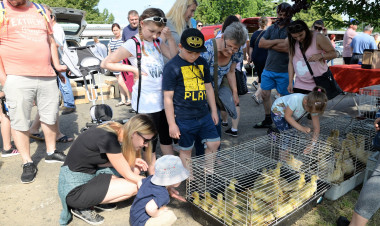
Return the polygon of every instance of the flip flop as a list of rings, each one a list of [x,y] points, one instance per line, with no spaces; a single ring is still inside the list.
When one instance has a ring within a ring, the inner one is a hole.
[[[70,138],[65,135],[64,136],[56,140],[56,142],[65,143],[71,142],[75,139],[71,138]]]
[[[35,134],[30,134],[29,137],[35,140],[44,141],[45,139],[43,134],[39,133],[33,133]]]
[[[123,102],[120,102],[114,106],[117,107],[122,106],[127,104]]]

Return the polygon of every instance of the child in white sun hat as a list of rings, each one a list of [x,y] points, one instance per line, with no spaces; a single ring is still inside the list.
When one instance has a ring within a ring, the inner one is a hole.
[[[130,223],[132,226],[153,225],[155,226],[160,225],[171,225],[175,222],[177,218],[173,212],[166,207],[170,200],[168,189],[174,188],[179,186],[181,182],[189,177],[189,172],[184,167],[180,158],[173,155],[165,155],[157,160],[155,164],[155,174],[142,180],[142,184],[135,198],[130,211]]]

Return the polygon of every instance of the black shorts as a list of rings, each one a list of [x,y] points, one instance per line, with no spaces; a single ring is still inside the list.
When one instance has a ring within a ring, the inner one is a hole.
[[[167,145],[171,145],[173,141],[173,140],[169,135],[169,128],[166,117],[165,110],[162,110],[162,111],[148,114],[152,119],[158,132],[159,136],[160,144]],[[154,149],[153,152],[155,151]]]
[[[99,175],[90,180],[88,183],[79,186],[70,191],[66,197],[66,202],[68,206],[72,208],[76,208],[80,209],[87,208],[100,204],[104,199],[108,191],[112,175],[113,174],[99,174]]]

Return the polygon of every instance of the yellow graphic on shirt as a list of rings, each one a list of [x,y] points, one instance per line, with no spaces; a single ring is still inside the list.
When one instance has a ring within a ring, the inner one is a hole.
[[[183,66],[182,65],[181,70],[183,77],[185,89],[185,93],[184,98],[186,100],[197,101],[206,100],[206,91],[204,83],[204,69],[203,65],[190,65],[188,66]]]

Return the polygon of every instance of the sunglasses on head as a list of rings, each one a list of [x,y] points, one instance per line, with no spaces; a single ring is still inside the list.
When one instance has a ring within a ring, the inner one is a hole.
[[[288,26],[288,31],[291,33],[297,33],[302,31],[305,30],[301,24],[294,24],[296,25],[292,25]]]
[[[137,132],[136,132],[143,140],[143,144],[148,144],[148,143],[157,139],[157,135],[155,135],[150,139],[145,138],[141,133]]]
[[[153,16],[155,17],[150,17],[143,20],[144,21],[152,21],[156,22],[167,23],[167,19],[163,17]]]

